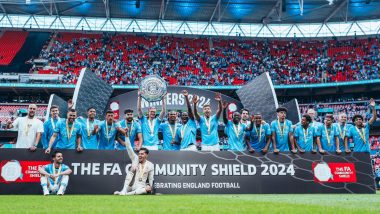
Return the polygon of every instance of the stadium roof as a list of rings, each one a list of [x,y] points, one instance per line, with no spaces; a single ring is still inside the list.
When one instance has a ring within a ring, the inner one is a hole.
[[[380,18],[380,0],[0,0],[0,12],[7,14],[55,15],[64,16],[95,17],[112,18],[143,19],[180,20],[190,21],[248,23],[321,23],[329,21],[335,22],[364,20]]]

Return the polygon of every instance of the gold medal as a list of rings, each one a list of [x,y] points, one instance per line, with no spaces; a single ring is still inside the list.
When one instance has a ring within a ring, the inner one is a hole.
[[[56,127],[56,126],[54,122],[53,118],[51,118],[51,123],[53,130],[54,131]],[[58,117],[58,119],[59,119],[59,118]]]
[[[326,136],[328,142],[328,146],[332,145],[331,144],[331,142],[330,144],[331,140],[330,136],[331,130],[328,130],[326,125],[324,126],[325,130]]]
[[[182,125],[181,132],[181,141],[183,141],[184,136],[188,123],[188,121],[183,127]]]
[[[87,117],[86,125],[87,135],[89,139],[91,135],[91,127],[93,130],[93,121],[90,126],[90,122],[88,118]]]
[[[177,127],[177,123],[175,123],[174,127],[174,131],[172,128],[172,126],[170,123],[169,126],[172,138],[173,140],[175,137],[175,135]]]
[[[26,119],[26,123],[24,127],[24,132],[27,137],[29,134],[29,130],[32,126],[33,120],[34,122],[34,117],[31,119],[30,120],[27,116]]]
[[[344,138],[346,134],[346,124],[344,125],[343,132],[342,132],[340,124],[338,122],[337,126],[338,124],[339,133],[341,138],[344,139]]]
[[[239,137],[241,126],[240,121],[237,126],[235,124],[231,124],[233,125],[233,129],[235,134],[238,139]]]
[[[304,135],[304,143],[306,144],[307,143],[308,135],[308,130],[309,126],[306,130],[302,127]]]
[[[258,136],[259,143],[261,141],[262,129],[262,124],[260,124],[259,131],[257,129],[256,125],[253,125],[256,133]]]
[[[208,135],[210,135],[210,131],[211,127],[210,120],[212,118],[208,118],[208,119],[205,117],[204,116],[206,126],[207,126],[208,131]]]
[[[145,170],[146,166],[146,162],[144,165],[140,163],[139,170],[139,174],[138,178],[139,176],[139,181],[142,182],[143,181],[143,177]]]
[[[360,137],[363,141],[365,145],[366,144],[365,129],[364,128],[358,129],[355,125],[355,127],[357,131],[360,136]]]
[[[105,121],[106,131],[106,137],[108,141],[109,144],[109,142],[111,137],[109,136],[111,131],[112,131],[112,129],[114,124],[112,121],[110,130],[108,129],[108,125],[107,121]]]
[[[74,128],[75,124],[75,120],[71,127],[70,129],[68,123],[68,118],[66,121],[66,125],[67,135],[68,141],[70,141]]]
[[[149,118],[148,120],[148,124],[150,131],[151,136],[153,136],[154,132],[155,125],[156,123],[156,119],[150,120]]]
[[[280,122],[278,118],[277,122],[280,133],[280,135],[283,139],[284,136],[285,124],[286,121],[284,121],[284,125],[282,127]]]

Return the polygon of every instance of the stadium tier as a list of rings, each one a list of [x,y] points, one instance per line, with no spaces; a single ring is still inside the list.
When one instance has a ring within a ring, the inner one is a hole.
[[[0,65],[6,65],[10,64],[18,52],[22,47],[28,35],[28,31],[6,31],[0,33]]]
[[[292,39],[288,40],[238,39],[225,39],[210,37],[192,37],[109,34],[111,33],[95,34],[73,33],[59,32],[54,35],[48,46],[41,51],[39,58],[49,61],[47,67],[33,69],[39,74],[64,74],[63,82],[70,84],[76,83],[80,69],[87,66],[110,84],[137,84],[140,79],[149,74],[157,74],[165,78],[170,85],[207,85],[218,86],[243,85],[265,71],[269,72],[274,84],[304,84],[378,79],[380,64],[379,39],[375,37],[355,39],[323,39],[309,40]]]

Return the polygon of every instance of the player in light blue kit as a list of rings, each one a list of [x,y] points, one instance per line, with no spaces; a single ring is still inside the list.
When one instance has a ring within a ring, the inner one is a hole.
[[[119,123],[121,127],[121,128],[126,129],[128,133],[127,134],[131,143],[132,148],[136,151],[139,151],[142,146],[142,141],[143,143],[142,135],[141,126],[138,121],[134,121],[133,116],[133,110],[131,109],[126,109],[124,112],[125,116],[125,120],[120,121]],[[119,142],[117,146],[117,149],[121,150],[125,150],[126,148],[123,144]],[[125,142],[125,137],[126,136],[122,135],[120,136],[121,140]],[[135,140],[138,140],[138,142],[135,146]]]
[[[56,148],[61,149],[76,149],[80,153],[83,149],[81,145],[81,133],[82,135],[81,125],[76,120],[77,115],[75,110],[74,109],[70,109],[67,114],[67,119],[62,119],[58,122],[53,135],[50,140],[49,145],[45,152],[45,153],[49,154],[51,150],[53,144],[56,138],[59,136],[60,140],[57,145]]]
[[[143,139],[143,147],[144,147],[150,150],[158,150],[159,139],[158,138],[158,131],[161,123],[166,113],[166,96],[165,94],[162,100],[162,109],[157,119],[156,116],[157,111],[155,107],[150,107],[148,111],[148,116],[143,115],[142,107],[141,106],[141,101],[142,97],[140,91],[138,91],[138,99],[137,103],[138,115],[139,120],[140,120]]]
[[[107,110],[106,113],[106,120],[102,122],[100,124],[98,129],[95,128],[95,132],[100,134],[99,135],[99,145],[98,149],[105,150],[114,150],[116,142],[115,142],[117,134],[118,133],[124,135],[126,134],[126,130],[121,128],[119,124],[114,121],[114,112],[111,110]]]
[[[86,149],[98,149],[99,145],[99,136],[97,132],[96,131],[98,128],[101,122],[99,120],[95,119],[96,115],[96,111],[94,107],[91,107],[87,109],[87,117],[89,118],[78,118],[77,121],[81,123],[82,127],[82,144],[85,150]]]
[[[44,123],[44,131],[42,135],[41,141],[43,149],[47,149],[51,138],[54,133],[56,126],[60,119],[59,116],[59,107],[55,105],[52,105],[50,109],[50,115],[51,115]],[[55,148],[59,140],[59,137],[57,137],[54,142],[52,146],[52,148]]]
[[[329,114],[328,113],[325,117],[324,123],[325,123],[320,130],[320,132],[318,135],[317,140],[317,144],[321,146],[323,150],[331,152],[336,152],[337,154],[341,154],[341,150],[339,148],[339,140],[338,138],[339,134],[335,127],[332,124],[334,119],[333,115]]]
[[[312,121],[311,117],[307,114],[305,114],[304,116],[303,114],[301,121],[301,125],[297,126],[294,131],[294,143],[297,148],[298,152],[302,153],[307,152],[311,152],[313,147],[314,142],[316,139],[318,133],[314,126],[309,125]],[[319,152],[325,152],[320,148],[320,144],[318,144],[320,149]],[[296,153],[296,151],[292,151],[292,153]]]
[[[168,116],[168,121],[164,123],[161,123],[159,129],[162,133],[163,137],[163,150],[171,150],[173,151],[180,150],[180,146],[177,144],[175,144],[175,137],[177,132],[182,126],[181,124],[177,122],[178,113],[176,111],[172,110],[170,110]]]
[[[338,134],[339,142],[339,146],[341,151],[345,151],[345,145],[344,140],[352,126],[352,125],[347,123],[347,117],[346,113],[340,113],[338,117],[338,122],[333,124],[333,125],[337,131],[339,135]]]
[[[196,129],[197,129],[194,116],[189,99],[188,95],[189,95],[187,91],[183,89],[182,93],[184,96],[186,103],[188,111],[189,112],[182,112],[181,117],[182,126],[177,131],[175,141],[176,144],[180,145],[180,150],[184,150],[197,151],[196,142]]]
[[[199,100],[198,96],[194,94],[193,102],[194,104],[193,109],[194,115],[199,124],[202,138],[202,151],[220,151],[219,139],[218,132],[218,122],[222,112],[222,97],[220,93],[216,93],[215,100],[218,101],[218,109],[215,115],[211,115],[212,113],[211,107],[208,103],[203,106],[203,110],[204,116],[201,117],[198,113],[197,108],[197,107]]]
[[[246,149],[245,136],[245,132],[249,132],[252,130],[252,126],[253,122],[251,121],[250,125],[242,124],[241,121],[241,114],[238,112],[234,112],[232,116],[232,121],[227,119],[227,108],[229,105],[229,103],[225,102],[223,104],[223,120],[225,124],[225,134],[228,136],[228,140],[229,150],[236,151],[245,151]]]
[[[40,175],[41,173],[40,181],[43,191],[44,196],[51,194],[50,193],[59,195],[63,195],[64,194],[68,184],[69,178],[69,176],[72,172],[72,170],[66,165],[62,163],[63,161],[63,156],[61,152],[59,151],[55,151],[52,156],[53,163],[42,166],[38,168]]]
[[[259,113],[255,113],[254,116],[253,122],[252,131],[246,133],[246,135],[249,139],[247,143],[248,150],[252,153],[256,151],[260,151],[264,154],[266,154],[269,148],[271,140],[271,129],[269,124],[264,122],[262,119],[262,115]],[[247,124],[251,124],[250,120],[249,123]]]
[[[370,126],[376,121],[377,117],[376,108],[375,109],[376,104],[374,100],[374,99],[371,98],[370,103],[370,108],[372,113],[372,117],[370,119],[367,123],[364,123],[364,119],[363,116],[358,114],[354,116],[352,120],[355,125],[356,126],[351,127],[347,136],[345,139],[345,147],[346,153],[350,153],[351,152],[348,147],[348,138],[352,138],[353,139],[354,147],[354,152],[370,152],[370,147],[369,136]]]
[[[312,122],[308,125],[312,127],[313,127],[315,131],[317,134],[321,133],[321,129],[323,128],[323,123],[316,121],[315,120],[316,116],[317,118],[317,113],[313,108],[309,108],[307,112],[307,113],[311,118]],[[317,149],[317,142],[318,141],[314,140],[312,153],[316,153],[317,152],[316,147]],[[321,153],[320,149],[319,152]]]
[[[286,119],[286,117],[287,109],[284,107],[280,107],[276,109],[278,119],[271,122],[272,139],[273,151],[276,155],[277,154],[281,151],[289,151],[289,142],[291,145],[291,150],[295,151],[293,139],[293,133],[292,122]]]

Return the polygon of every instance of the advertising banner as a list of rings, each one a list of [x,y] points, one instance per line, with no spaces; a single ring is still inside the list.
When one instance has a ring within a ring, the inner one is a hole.
[[[291,193],[375,193],[375,183],[369,153],[355,153],[347,155],[328,154],[324,155],[314,154],[299,154],[281,153],[277,155],[271,153],[264,156],[257,153],[234,152],[224,151],[218,152],[174,151],[151,151],[148,158],[155,166],[154,188],[156,193],[167,194],[234,194]],[[125,151],[101,151],[89,150],[79,153],[72,150],[64,150],[63,155],[63,162],[71,168],[73,172],[70,177],[67,194],[111,194],[115,191],[121,190],[130,161]],[[49,163],[51,157],[40,150],[33,152],[21,149],[0,149],[0,194],[42,194],[37,171],[39,166]]]

